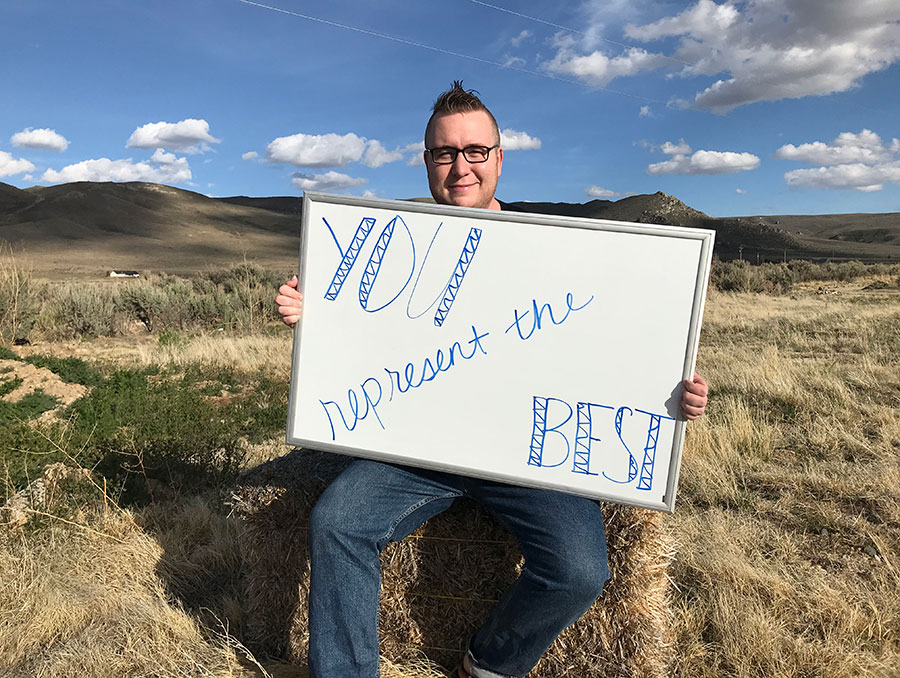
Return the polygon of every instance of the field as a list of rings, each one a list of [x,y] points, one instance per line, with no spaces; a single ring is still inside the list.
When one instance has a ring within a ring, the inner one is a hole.
[[[305,669],[268,661],[244,646],[239,553],[226,501],[235,473],[286,452],[283,439],[291,333],[277,325],[267,304],[273,277],[246,265],[200,282],[148,281],[112,292],[49,292],[8,258],[0,270],[0,337],[0,465],[6,503],[0,527],[0,676],[305,676]],[[843,268],[825,282],[811,273],[785,280],[786,267],[752,268],[741,265],[718,270],[707,304],[698,369],[712,385],[708,415],[689,426],[676,512],[664,522],[679,546],[672,576],[677,675],[687,677],[887,678],[900,675],[900,292],[896,269]],[[384,666],[387,677],[442,675],[422,667]],[[31,344],[13,346],[13,339],[27,331]]]

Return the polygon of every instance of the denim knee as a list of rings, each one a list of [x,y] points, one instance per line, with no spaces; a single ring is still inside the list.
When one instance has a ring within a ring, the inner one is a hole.
[[[601,595],[605,584],[609,577],[609,572],[605,560],[590,559],[579,562],[568,561],[565,566],[561,575],[561,585],[573,599],[582,602],[585,608],[589,606]]]
[[[311,544],[339,543],[343,544],[373,542],[378,539],[367,533],[367,527],[371,527],[365,519],[361,520],[356,510],[347,506],[339,493],[330,493],[326,492],[320,498],[313,508],[309,516],[309,539]]]
[[[601,595],[604,586],[610,575],[604,551],[599,557],[595,554],[564,553],[558,553],[551,563],[542,563],[538,572],[530,568],[526,559],[525,572],[543,588],[565,592],[572,601],[577,601],[582,608],[587,608]]]

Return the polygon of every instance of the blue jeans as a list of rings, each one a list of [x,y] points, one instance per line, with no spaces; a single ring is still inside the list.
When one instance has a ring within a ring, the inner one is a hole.
[[[562,630],[577,620],[600,594],[609,575],[602,517],[599,506],[590,499],[548,490],[542,490],[357,459],[326,489],[310,516],[311,589],[309,598],[310,678],[375,678],[379,675],[378,618],[380,579],[380,551],[391,541],[400,541],[429,518],[448,508],[458,497],[469,496],[484,505],[514,536],[526,561],[520,576],[494,608],[484,625],[469,639],[469,655],[473,676],[484,678],[525,676]]]

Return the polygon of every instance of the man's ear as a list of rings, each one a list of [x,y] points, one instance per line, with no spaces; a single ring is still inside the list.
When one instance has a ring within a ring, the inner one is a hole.
[[[500,176],[502,171],[503,151],[502,147],[498,147],[497,151],[498,167],[498,171],[497,176]]]

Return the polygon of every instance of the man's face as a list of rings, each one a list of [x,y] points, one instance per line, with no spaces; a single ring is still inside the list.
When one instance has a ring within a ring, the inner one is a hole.
[[[452,164],[435,165],[429,152],[425,150],[425,161],[431,193],[437,203],[470,207],[499,209],[499,205],[493,198],[501,171],[503,153],[501,147],[491,151],[487,161],[483,163],[469,163],[460,152]],[[488,115],[483,111],[471,111],[462,113],[443,114],[433,117],[426,139],[426,148],[451,147],[461,149],[470,146],[495,146],[495,129]]]

